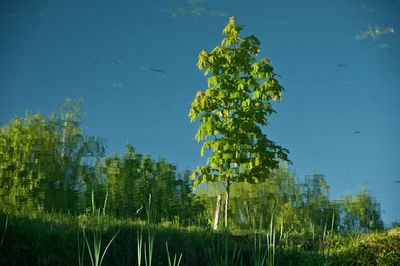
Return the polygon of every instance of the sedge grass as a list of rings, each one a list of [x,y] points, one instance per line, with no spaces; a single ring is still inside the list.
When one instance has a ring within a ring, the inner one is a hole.
[[[264,265],[322,265],[326,263],[333,265],[348,265],[356,261],[370,262],[366,265],[382,265],[388,261],[395,261],[398,257],[399,235],[398,231],[392,236],[387,236],[382,233],[346,235],[335,233],[335,213],[327,219],[325,228],[319,231],[316,226],[313,237],[310,224],[306,224],[303,232],[290,231],[287,226],[283,231],[282,219],[275,230],[271,224],[267,230],[260,232],[262,240],[251,238],[246,238],[244,242],[242,237],[255,232],[249,231],[240,232],[240,244],[234,239],[239,235],[227,232],[225,234],[211,232],[204,228],[179,228],[155,225],[151,226],[151,235],[157,234],[157,241],[164,243],[168,240],[169,248],[167,252],[164,245],[156,245],[146,231],[146,222],[139,223],[130,218],[120,219],[105,215],[101,210],[101,220],[96,219],[98,212],[94,215],[86,214],[88,221],[85,228],[85,236],[82,235],[82,229],[76,230],[79,224],[77,217],[70,214],[61,215],[56,213],[39,214],[34,217],[27,215],[10,215],[2,214],[1,221],[0,239],[6,228],[6,236],[0,251],[0,264],[7,265],[16,260],[17,265],[26,265],[28,261],[39,261],[43,264],[57,264],[64,261],[68,264],[90,264],[91,260],[93,265],[108,264],[109,256],[118,256],[113,252],[120,252],[121,262],[125,259],[125,253],[128,263],[120,262],[113,265],[136,264],[134,260],[135,250],[127,253],[122,248],[126,246],[130,246],[137,230],[139,240],[140,226],[144,229],[141,243],[138,247],[142,255],[140,260],[142,265],[159,264],[158,257],[165,258],[164,263],[193,265],[240,265],[243,261],[247,265],[256,258],[257,246],[263,248],[258,261],[264,261]],[[126,234],[113,239],[105,249],[99,233],[97,238],[100,243],[100,248],[95,248],[95,242],[92,238],[92,231],[101,228],[102,240],[109,239],[105,237],[112,228],[121,228]],[[71,240],[76,241],[76,231],[80,233],[78,240],[78,263],[76,263],[76,249],[71,248]],[[54,239],[62,249],[57,249],[54,245],[48,244],[47,239]],[[171,252],[172,247],[182,251],[182,257]],[[34,251],[28,253],[25,246],[35,247]],[[206,257],[202,251],[197,254],[192,250],[206,250]],[[267,258],[263,259],[267,248],[268,252]],[[381,263],[377,264],[377,257]],[[146,254],[146,263],[143,258]],[[189,242],[191,246],[186,248]],[[96,259],[96,249],[98,254]]]
[[[155,237],[153,233],[148,230],[148,238],[147,247],[145,242],[144,249],[144,253],[145,265],[147,266],[151,266],[152,264],[153,255],[154,245],[154,241]]]
[[[268,265],[271,266],[275,265],[276,244],[276,237],[275,230],[271,231],[266,234],[267,238],[267,242],[268,260]]]
[[[235,242],[233,249],[229,246],[233,245],[229,241],[228,233],[226,231],[223,236],[218,235],[216,236],[217,240],[213,238],[210,240],[211,247],[205,250],[206,257],[207,261],[207,265],[222,266],[238,265],[242,265],[242,245],[237,245]]]
[[[168,259],[168,266],[179,266],[181,262],[182,256],[183,255],[182,252],[177,260],[177,254],[174,254],[173,262],[172,260],[171,262],[171,257],[169,251],[168,244],[169,243],[165,242],[166,248]]]
[[[88,252],[92,266],[101,266],[108,249],[118,234],[120,232],[115,233],[113,237],[110,239],[105,248],[102,252],[101,250],[101,246],[102,242],[100,233],[95,231],[93,233],[93,246],[90,245],[84,229],[83,230],[83,239],[86,244],[88,251]],[[83,264],[84,252],[84,251],[82,251],[82,256],[79,260],[80,266],[82,262]],[[78,245],[79,247],[79,242]]]
[[[7,230],[8,224],[8,215],[7,215],[5,220],[5,224],[2,236],[0,243],[0,247],[2,247],[2,245],[3,245]]]
[[[140,266],[141,266],[142,258],[142,251],[143,243],[142,230],[139,235],[139,232],[137,232],[137,265]]]
[[[268,249],[263,250],[262,237],[263,236],[259,235],[255,234],[253,238],[252,257],[253,265],[256,266],[262,266],[265,264],[268,254]]]

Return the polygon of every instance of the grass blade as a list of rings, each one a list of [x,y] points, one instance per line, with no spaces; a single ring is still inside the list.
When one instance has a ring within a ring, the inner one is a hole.
[[[103,252],[102,256],[100,260],[100,264],[98,265],[102,265],[102,262],[107,251],[109,247],[119,233],[120,231],[120,230],[115,234],[114,235],[108,243],[106,247]]]

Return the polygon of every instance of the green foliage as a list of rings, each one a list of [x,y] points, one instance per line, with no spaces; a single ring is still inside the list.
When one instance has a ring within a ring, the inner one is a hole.
[[[340,237],[336,235],[329,238],[325,241],[325,245],[330,245],[330,251],[328,256],[328,260],[335,265],[397,265],[400,260],[400,231],[397,229],[392,229],[381,233],[355,234],[347,235]]]
[[[89,163],[84,163],[85,159],[89,160],[93,158],[102,156],[104,152],[102,141],[97,138],[85,136],[78,125],[82,113],[79,102],[67,99],[64,109],[47,117],[40,114],[34,115],[27,112],[24,118],[16,118],[0,130],[0,198],[3,202],[2,208],[43,208],[47,210],[60,210],[77,212],[79,207],[78,193],[91,182],[93,173]]]
[[[80,126],[80,120],[84,113],[81,108],[82,100],[73,100],[67,99],[64,105],[60,106],[58,112],[47,117],[41,114],[33,115],[28,112],[24,118],[16,118],[0,129],[0,207],[7,212],[30,210],[60,211],[74,213],[92,213],[95,206],[103,206],[102,213],[107,213],[120,217],[134,217],[140,219],[146,219],[146,205],[149,194],[153,195],[152,203],[155,222],[173,221],[175,223],[189,223],[195,221],[202,211],[201,203],[195,201],[191,188],[190,172],[177,173],[175,166],[163,159],[156,161],[149,156],[137,153],[133,145],[127,145],[127,152],[122,156],[115,155],[101,159],[104,155],[104,149],[101,139],[94,137],[85,136]]]
[[[354,232],[355,231],[362,231],[367,232],[370,230],[376,230],[383,229],[383,222],[380,216],[380,205],[373,197],[368,191],[362,188],[357,195],[353,196],[351,195],[347,195],[343,196],[341,201],[344,214],[342,218],[342,230]]]
[[[254,36],[242,37],[238,34],[242,31],[243,26],[237,25],[233,16],[222,32],[225,36],[220,45],[213,49],[210,53],[204,50],[200,53],[197,65],[200,70],[204,70],[205,76],[210,75],[207,80],[208,86],[205,92],[199,91],[192,103],[189,115],[191,121],[199,120],[201,124],[196,135],[197,141],[204,141],[201,151],[202,156],[206,151],[210,152],[206,166],[198,166],[191,176],[195,179],[194,186],[207,181],[217,182],[224,181],[258,183],[272,176],[271,169],[277,168],[279,160],[287,160],[287,150],[277,145],[263,134],[261,127],[268,124],[268,116],[275,112],[271,105],[272,101],[280,100],[283,89],[277,80],[276,75],[272,66],[267,58],[257,61],[255,57],[260,53],[260,41]]]
[[[314,175],[306,176],[304,182],[300,185],[301,195],[301,199],[299,204],[301,211],[302,216],[308,220],[310,225],[314,231],[322,232],[328,228],[328,222],[331,230],[337,230],[339,220],[334,218],[334,217],[338,218],[340,215],[339,203],[335,201],[331,201],[329,198],[329,187],[327,182],[322,174],[315,173]]]
[[[190,172],[186,171],[181,175],[178,174],[175,166],[163,159],[156,161],[152,159],[149,155],[138,154],[132,145],[127,145],[127,152],[121,157],[116,155],[105,158],[105,164],[102,171],[105,176],[105,187],[109,197],[108,204],[110,213],[119,217],[135,217],[144,220],[148,217],[147,212],[151,210],[147,209],[149,196],[151,194],[151,209],[153,222],[170,221],[175,221],[179,220],[184,223],[188,223],[192,219],[201,212],[201,205],[194,201],[194,195],[191,190],[191,185],[189,177]]]
[[[268,230],[272,221],[273,227],[282,232],[297,232],[315,235],[323,234],[324,237],[334,232],[366,232],[370,230],[383,230],[383,223],[380,216],[380,207],[371,194],[363,190],[356,196],[345,196],[345,200],[330,200],[329,187],[325,178],[322,174],[314,174],[306,177],[298,182],[286,165],[281,164],[280,168],[276,169],[272,177],[263,183],[256,184],[242,183],[231,184],[231,225],[233,229],[242,230]],[[204,214],[208,220],[212,220],[215,197],[223,188],[220,183],[207,183],[197,190],[198,197],[203,203],[205,207]]]
[[[54,133],[54,126],[47,123],[47,119],[40,114],[34,115],[27,113],[24,119],[16,118],[8,125],[0,130],[0,196],[3,202],[12,206],[16,206],[22,202],[28,205],[35,206],[41,201],[44,195],[41,186],[44,179],[54,173],[60,168],[60,164],[54,151],[57,144],[56,136]],[[34,197],[29,196],[34,194]]]

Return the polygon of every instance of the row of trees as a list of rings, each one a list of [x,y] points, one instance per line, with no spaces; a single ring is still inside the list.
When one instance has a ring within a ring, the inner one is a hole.
[[[175,166],[163,159],[156,161],[146,155],[138,154],[132,145],[127,145],[126,153],[121,157],[114,155],[104,158],[104,142],[98,138],[85,135],[80,127],[81,119],[83,113],[80,100],[74,101],[67,99],[65,105],[61,106],[57,112],[47,117],[41,114],[34,114],[28,113],[22,118],[16,118],[0,130],[0,196],[2,208],[10,209],[42,209],[46,211],[59,211],[73,213],[82,213],[93,207],[92,196],[96,206],[105,206],[108,213],[121,217],[132,217],[145,218],[150,194],[152,197],[152,205],[156,220],[167,219],[189,219],[190,211],[200,208],[192,203],[192,184],[189,178],[190,172],[178,174]]]
[[[99,138],[85,136],[80,127],[80,119],[83,113],[81,107],[81,100],[74,101],[67,99],[64,105],[60,106],[58,111],[48,117],[40,114],[27,113],[24,118],[16,118],[0,130],[0,194],[3,205],[53,209],[76,210],[78,202],[77,198],[78,192],[85,190],[85,181],[93,177],[92,167],[89,163],[90,159],[104,156],[104,148],[103,143]]]
[[[150,206],[153,221],[178,221],[186,223],[194,219],[200,215],[202,211],[202,205],[196,200],[192,191],[192,183],[190,179],[190,172],[177,173],[175,166],[163,159],[156,161],[152,159],[149,155],[138,154],[132,145],[127,145],[126,153],[121,157],[117,155],[112,156],[105,159],[105,163],[102,167],[102,171],[105,181],[103,185],[107,194],[107,204],[111,213],[119,217],[137,217],[141,219],[146,219],[149,211],[148,206]]]
[[[133,145],[127,145],[125,154],[104,157],[104,144],[101,139],[85,135],[80,127],[81,109],[79,101],[67,100],[64,106],[55,114],[48,116],[27,113],[24,118],[16,118],[0,130],[0,202],[3,212],[18,209],[68,212],[77,214],[87,212],[92,206],[92,194],[96,206],[105,206],[105,212],[116,217],[127,218],[147,219],[149,195],[154,222],[168,221],[188,224],[209,225],[214,217],[215,209],[215,197],[224,190],[224,182],[209,182],[198,186],[197,190],[193,191],[193,183],[190,178],[191,172],[178,173],[175,166],[164,159],[154,160],[150,156],[137,153]],[[283,226],[285,230],[302,231],[313,225],[317,231],[327,227],[336,231],[351,231],[383,228],[380,216],[380,206],[372,196],[364,189],[356,196],[346,195],[339,201],[330,201],[329,196],[329,188],[323,175],[313,174],[299,183],[285,165],[281,164],[277,170],[273,171],[270,178],[259,184],[235,183],[231,186],[231,203],[229,212],[232,227],[248,229],[270,226],[271,220],[275,227]]]
[[[384,226],[380,216],[381,212],[379,204],[373,196],[363,188],[355,195],[348,194],[337,200],[331,200],[329,194],[329,187],[324,176],[320,174],[314,174],[306,177],[299,182],[284,164],[274,172],[273,177],[260,184],[239,183],[233,184],[231,188],[231,202],[230,215],[232,224],[237,228],[250,229],[269,228],[271,225],[275,228],[293,232],[322,232],[326,231],[345,232],[366,231],[380,229]],[[225,188],[221,184],[211,183],[198,190],[198,194],[205,206],[206,214],[209,220],[213,218],[215,196]]]

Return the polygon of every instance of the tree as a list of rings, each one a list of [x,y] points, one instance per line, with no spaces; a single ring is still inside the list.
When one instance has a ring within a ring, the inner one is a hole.
[[[231,192],[230,200],[231,220],[238,228],[248,229],[265,226],[270,229],[271,221],[276,228],[284,227],[286,231],[291,231],[298,230],[302,226],[301,215],[298,208],[300,199],[300,186],[296,182],[294,174],[287,168],[287,165],[282,163],[279,168],[274,171],[274,176],[263,183],[256,184],[238,183],[232,184],[230,194]]]
[[[57,174],[60,168],[54,151],[56,147],[57,140],[54,130],[54,126],[50,125],[45,117],[39,114],[33,115],[28,112],[24,118],[15,118],[8,124],[4,128],[0,128],[0,200],[2,207],[8,205],[16,207],[22,204],[27,208],[40,205],[43,200],[43,196],[44,179],[48,176],[53,176]]]
[[[228,24],[223,31],[225,37],[220,44],[209,53],[203,49],[199,55],[197,66],[206,76],[210,75],[207,80],[208,84],[206,92],[198,91],[191,107],[189,115],[191,121],[200,120],[201,124],[198,129],[196,136],[197,141],[204,141],[201,151],[202,157],[207,150],[209,155],[206,165],[197,167],[192,176],[195,187],[203,182],[223,182],[225,186],[225,226],[228,227],[229,188],[232,182],[243,182],[256,183],[261,182],[271,177],[273,169],[277,169],[280,160],[289,161],[287,156],[288,151],[270,140],[262,131],[262,127],[268,124],[267,117],[274,113],[271,102],[280,100],[283,88],[278,82],[272,66],[266,57],[257,62],[256,57],[260,51],[260,41],[253,35],[243,38],[239,34],[243,27],[237,24],[235,18],[231,17]]]
[[[200,213],[199,204],[192,204],[193,195],[191,189],[191,185],[188,177],[190,172],[185,172],[181,178],[176,171],[176,166],[164,159],[154,160],[148,155],[144,155],[137,153],[135,148],[131,145],[127,144],[125,153],[122,157],[117,154],[105,158],[102,170],[105,176],[106,191],[108,195],[107,205],[112,214],[118,217],[133,217],[143,219],[147,218],[150,210],[152,222],[171,221],[175,219],[189,221],[190,215]],[[149,195],[151,195],[151,204],[149,207]],[[145,209],[148,207],[152,209]]]
[[[329,199],[329,187],[324,175],[318,173],[314,173],[314,174],[306,176],[303,183],[301,184],[302,196],[302,201],[301,203],[303,211],[302,215],[306,218],[307,222],[311,222],[316,229],[322,231],[328,224],[332,226],[332,222],[335,226],[335,217],[338,218],[338,210],[334,208],[333,204]]]
[[[342,204],[342,217],[341,226],[343,231],[348,231],[355,232],[360,231],[367,232],[370,230],[378,230],[383,229],[384,225],[381,219],[381,211],[379,202],[364,188],[361,188],[358,194],[354,196],[352,195],[344,195],[341,200]]]
[[[104,146],[98,138],[84,135],[79,125],[79,119],[82,112],[78,101],[67,99],[65,104],[59,112],[48,117],[40,114],[32,114],[28,112],[23,118],[16,118],[0,130],[0,202],[16,206],[37,207],[52,210],[77,211],[79,194],[83,189],[89,178],[94,179],[91,165],[82,161],[85,159],[89,161],[94,158],[101,157],[104,153]]]

